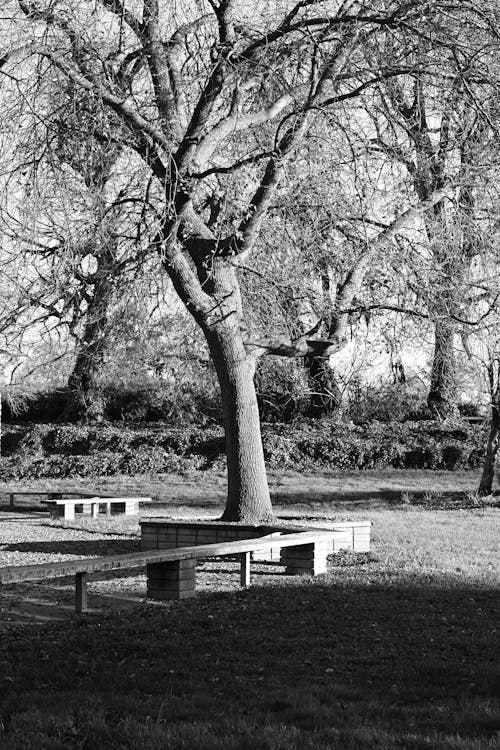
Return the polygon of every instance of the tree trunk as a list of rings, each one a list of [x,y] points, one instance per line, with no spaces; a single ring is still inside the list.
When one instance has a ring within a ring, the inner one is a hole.
[[[478,490],[479,495],[484,496],[491,495],[493,482],[496,455],[498,450],[500,435],[500,369],[498,361],[491,361],[488,366],[488,375],[490,388],[491,404],[491,414],[490,429],[486,449],[486,455],[481,478]]]
[[[109,268],[103,269],[95,283],[92,299],[89,303],[82,337],[78,341],[76,359],[71,373],[68,379],[67,399],[63,417],[71,421],[83,419],[95,421],[101,421],[104,417],[105,406],[98,383],[98,378],[101,373],[107,344],[106,333],[109,309],[113,292],[112,274]]]
[[[102,366],[104,352],[100,341],[91,341],[88,346],[81,345],[72,371],[68,381],[66,403],[64,413],[64,418],[70,421],[85,419],[93,421],[101,421],[104,416],[104,402],[97,381]]]
[[[240,335],[228,321],[218,323],[216,331],[206,334],[220,385],[224,419],[228,482],[226,507],[222,519],[226,521],[240,521],[250,523],[266,522],[274,519],[267,480],[261,434],[259,413],[254,382],[255,362],[254,358],[247,355]]]
[[[308,354],[304,359],[304,365],[307,373],[310,396],[310,409],[311,415],[317,417],[338,414],[341,406],[342,397],[342,393],[337,381],[334,370],[330,367],[330,358],[313,354]]]
[[[500,410],[498,404],[492,404],[490,428],[487,444],[485,460],[478,491],[479,495],[484,496],[492,495],[492,488],[494,476],[495,461],[498,448],[500,431]]]
[[[175,250],[175,245],[166,243],[163,261],[178,294],[205,335],[220,385],[224,421],[227,462],[227,501],[222,520],[252,523],[266,522],[274,519],[267,479],[260,425],[260,420],[254,379],[256,358],[247,352],[242,336],[242,305],[236,266],[213,252],[215,245],[209,238],[209,254],[202,238],[196,238],[187,249],[196,265],[197,279],[182,255]]]
[[[456,376],[456,368],[454,344],[454,323],[449,319],[439,318],[435,324],[435,336],[434,353],[431,372],[431,380],[427,403],[429,408],[443,418],[451,415],[456,411],[457,401]]]

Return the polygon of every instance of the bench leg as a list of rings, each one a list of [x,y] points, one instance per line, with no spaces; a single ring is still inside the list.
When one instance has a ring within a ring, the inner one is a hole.
[[[92,512],[92,518],[98,518],[99,514],[99,504],[98,502],[94,502],[91,506]]]
[[[10,494],[9,507],[11,510],[14,509],[14,500],[15,494],[13,493]]]
[[[75,574],[75,611],[78,613],[82,613],[87,611],[87,580],[88,574],[85,572]]]
[[[240,571],[240,583],[241,587],[250,587],[250,564],[251,552],[245,552],[240,555],[241,566]]]
[[[148,598],[162,601],[183,599],[193,596],[195,591],[196,560],[192,559],[186,559],[169,562],[149,564],[147,566],[147,594]]]
[[[64,516],[63,516],[65,520],[74,520],[75,516],[75,503],[64,504]]]
[[[326,572],[327,568],[328,542],[323,542],[314,543],[292,547],[286,547],[282,549],[281,556],[281,564],[286,566],[286,574],[291,575],[318,575]]]
[[[106,516],[111,516],[111,503],[107,502],[106,505]]]

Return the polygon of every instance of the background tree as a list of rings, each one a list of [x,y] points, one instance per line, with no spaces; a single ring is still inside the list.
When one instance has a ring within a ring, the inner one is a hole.
[[[379,62],[389,54],[404,59],[410,72],[405,76],[385,80],[377,86],[378,96],[373,99],[372,117],[376,131],[371,143],[405,168],[418,198],[424,202],[447,185],[455,187],[454,199],[435,201],[422,217],[433,264],[425,284],[422,278],[418,285],[427,295],[427,308],[433,321],[434,343],[428,399],[429,409],[443,417],[452,414],[457,407],[456,337],[460,327],[457,321],[462,315],[464,294],[469,270],[482,249],[474,217],[477,187],[481,180],[478,158],[489,135],[491,125],[489,101],[497,85],[495,58],[489,52],[474,58],[466,44],[438,51],[433,36],[425,33],[417,40],[408,39],[403,51],[399,46],[399,40],[386,40],[382,47],[375,41],[368,49],[368,59]],[[433,64],[438,53],[442,69],[436,71]],[[472,39],[478,33],[471,29]]]
[[[24,282],[24,289],[39,324],[44,316],[53,330],[58,324],[68,331],[73,347],[73,362],[68,379],[64,416],[69,419],[103,419],[103,405],[98,383],[104,362],[109,338],[109,320],[112,307],[130,284],[142,261],[145,249],[142,240],[147,183],[138,163],[132,176],[124,171],[127,156],[121,146],[110,139],[108,122],[100,98],[93,96],[82,99],[74,86],[59,75],[52,82],[42,124],[23,129],[17,137],[16,160],[24,165],[24,178],[16,210],[12,198],[3,217],[3,233],[25,257],[32,270]]]
[[[287,302],[282,308],[291,330],[295,324],[295,335],[318,339],[317,347],[303,358],[308,378],[312,415],[334,414],[341,406],[342,392],[335,369],[336,355],[344,349],[351,337],[355,338],[359,323],[377,309],[386,310],[391,306],[402,314],[406,308],[396,302],[402,286],[394,283],[394,277],[403,267],[398,240],[407,235],[413,236],[421,216],[447,192],[451,196],[453,191],[445,189],[433,193],[428,201],[417,201],[402,209],[404,188],[398,175],[390,175],[391,163],[370,153],[368,137],[362,132],[349,132],[344,125],[342,139],[337,133],[334,147],[329,137],[319,143],[310,132],[311,152],[306,153],[310,174],[298,200],[297,196],[299,175],[296,183],[290,179],[289,193],[281,196],[264,228],[262,254],[268,258],[273,257],[270,246],[280,237],[281,256],[278,270],[269,266],[268,276],[278,280],[282,296]],[[400,214],[394,217],[396,191]],[[321,341],[327,342],[326,354],[322,354]],[[321,133],[328,133],[328,123],[324,123]]]

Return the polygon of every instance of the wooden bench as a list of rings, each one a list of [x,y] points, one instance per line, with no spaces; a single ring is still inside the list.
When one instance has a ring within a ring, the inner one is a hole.
[[[240,559],[240,584],[245,587],[250,585],[250,558],[252,552],[261,551],[277,545],[286,548],[286,573],[291,574],[309,573],[315,575],[326,572],[326,558],[332,535],[331,531],[305,531],[305,532],[285,534],[277,539],[275,535],[238,541],[183,547],[173,549],[144,551],[104,557],[81,559],[31,565],[0,568],[0,584],[5,584],[75,575],[75,608],[78,614],[87,610],[87,579],[89,573],[132,568],[146,565],[147,575],[147,597],[162,601],[183,599],[195,594],[196,576],[196,560],[200,558],[239,555]]]
[[[106,515],[111,516],[111,506],[122,505],[124,515],[137,515],[139,511],[139,503],[148,503],[152,501],[152,497],[113,497],[98,495],[93,496],[85,495],[81,495],[70,497],[58,497],[52,492],[52,497],[47,500],[41,500],[42,504],[46,505],[52,516],[60,517],[61,516],[66,520],[73,520],[75,517],[76,506],[82,506],[82,513],[88,515],[94,518],[98,517],[102,506],[104,506]]]

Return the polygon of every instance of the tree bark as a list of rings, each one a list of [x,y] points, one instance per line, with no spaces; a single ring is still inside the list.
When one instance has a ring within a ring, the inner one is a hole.
[[[66,404],[63,417],[69,421],[87,420],[92,421],[101,421],[104,417],[104,402],[97,381],[102,366],[104,355],[103,347],[98,341],[93,340],[86,349],[84,344],[78,352],[74,367],[68,380]]]
[[[101,421],[105,414],[105,406],[98,382],[104,361],[107,344],[107,324],[112,295],[114,291],[112,265],[112,258],[103,258],[96,273],[93,292],[87,308],[83,334],[78,340],[76,358],[72,371],[68,379],[66,404],[63,417],[71,421],[82,420]]]
[[[499,443],[500,429],[500,409],[498,404],[492,404],[490,428],[486,449],[486,455],[481,478],[478,490],[479,496],[487,496],[492,494],[492,488],[494,476],[495,461]]]
[[[442,419],[452,415],[456,409],[457,392],[456,385],[456,367],[454,343],[455,324],[450,318],[439,318],[435,323],[435,338],[430,387],[427,402],[428,408],[437,413]]]
[[[478,490],[479,496],[486,496],[491,495],[494,475],[495,462],[499,444],[500,436],[500,369],[497,361],[490,361],[488,368],[488,373],[491,401],[491,415],[490,428],[487,443],[485,460]]]
[[[308,382],[310,393],[310,411],[312,416],[318,417],[328,415],[334,415],[338,413],[340,409],[342,400],[342,393],[337,381],[334,371],[330,365],[329,357],[323,357],[313,354],[308,354],[304,359],[304,364],[307,374]]]
[[[69,421],[74,421],[86,419],[90,421],[101,421],[104,417],[104,402],[97,381],[102,366],[104,355],[104,347],[95,339],[86,347],[84,343],[80,348],[72,371],[68,380],[66,404],[63,417]]]
[[[261,435],[260,420],[254,383],[255,359],[247,354],[240,335],[230,324],[220,323],[215,332],[207,334],[207,339],[218,377],[221,393],[224,419],[228,482],[226,506],[222,520],[252,523],[269,521],[274,519],[267,479]]]

